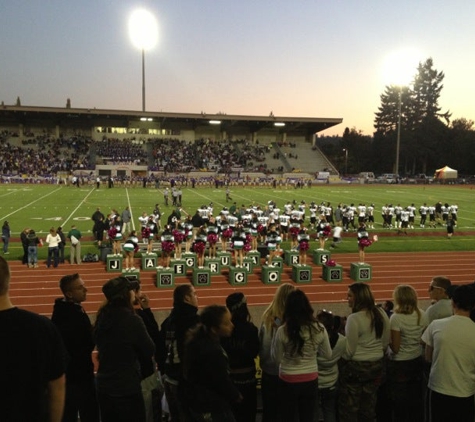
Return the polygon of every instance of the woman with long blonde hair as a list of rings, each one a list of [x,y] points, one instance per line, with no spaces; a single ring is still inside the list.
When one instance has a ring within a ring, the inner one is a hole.
[[[420,341],[423,332],[428,323],[425,312],[418,308],[418,301],[417,294],[413,287],[408,285],[399,285],[394,289],[393,296],[395,307],[394,312],[390,319],[390,327],[391,331],[387,377],[389,397],[392,406],[393,420],[404,422],[423,420],[422,372],[423,368],[422,349]]]
[[[263,411],[263,422],[279,422],[281,418],[277,407],[275,401],[277,395],[279,366],[271,357],[271,347],[274,335],[278,328],[282,324],[286,301],[289,294],[296,289],[294,286],[288,283],[284,283],[278,287],[271,303],[263,313],[261,325],[259,332],[260,348],[259,350],[260,364],[262,371],[262,383],[261,387]]]

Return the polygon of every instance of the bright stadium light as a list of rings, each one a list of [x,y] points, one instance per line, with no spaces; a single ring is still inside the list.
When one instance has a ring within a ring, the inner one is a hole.
[[[398,87],[398,116],[397,129],[396,152],[394,170],[395,174],[399,175],[400,142],[401,130],[402,98],[402,93],[403,87],[408,85],[414,77],[417,72],[417,67],[421,60],[421,52],[414,48],[407,48],[392,53],[387,56],[384,61],[382,75],[386,85],[393,85]]]
[[[158,38],[158,25],[154,15],[147,11],[142,9],[133,12],[129,20],[129,32],[131,40],[135,47],[141,50],[142,54],[142,111],[145,111],[145,50],[148,50],[152,48],[156,45]]]

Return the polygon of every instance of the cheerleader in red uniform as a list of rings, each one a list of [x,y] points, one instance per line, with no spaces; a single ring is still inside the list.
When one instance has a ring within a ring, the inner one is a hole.
[[[207,239],[207,234],[205,229],[204,226],[201,226],[196,234],[195,240],[192,247],[197,256],[197,260],[198,268],[203,268],[204,266],[205,251],[206,247]]]
[[[174,239],[172,231],[170,225],[167,225],[164,232],[162,233],[161,237],[162,257],[163,267],[169,269],[170,267],[171,254],[172,254],[175,248]]]
[[[174,237],[175,247],[175,253],[174,257],[177,259],[180,259],[182,255],[182,246],[181,246],[186,237],[186,231],[180,220],[175,221],[175,227],[172,231]]]
[[[318,221],[316,228],[317,232],[317,235],[319,239],[319,249],[322,250],[325,248],[325,243],[331,233],[331,227],[327,221],[325,215],[321,214]]]
[[[372,240],[370,239],[364,222],[360,222],[359,227],[357,231],[358,243],[359,257],[359,261],[360,263],[364,263],[365,259],[365,248],[369,246],[374,242],[378,241],[378,239],[377,235],[374,235]]]
[[[218,228],[216,223],[216,219],[212,216],[211,216],[208,224],[206,229],[207,235],[207,239],[209,246],[209,258],[216,258],[217,247],[217,243],[219,239],[218,234]]]
[[[233,234],[233,229],[231,228],[227,219],[224,215],[221,215],[220,223],[219,225],[220,229],[221,245],[221,250],[224,252],[228,251],[227,250],[227,246],[230,239],[232,238]]]
[[[307,252],[309,248],[309,245],[310,237],[307,232],[307,228],[306,227],[305,228],[303,223],[302,222],[300,230],[298,234],[299,254],[299,264],[302,265],[306,265],[307,263]]]
[[[291,250],[297,250],[298,248],[298,234],[300,230],[300,226],[301,222],[299,219],[295,218],[292,217],[290,224],[289,232],[290,236],[290,244]]]

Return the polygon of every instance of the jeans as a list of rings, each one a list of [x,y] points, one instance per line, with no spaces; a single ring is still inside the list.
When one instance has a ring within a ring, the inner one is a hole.
[[[53,266],[56,268],[58,266],[59,258],[59,249],[56,245],[56,247],[50,247],[48,248],[47,265],[48,269],[51,265],[51,261],[53,256]]]
[[[28,263],[31,264],[37,264],[37,246],[28,246]]]
[[[7,237],[3,238],[2,237],[3,243],[3,252],[6,253],[8,252],[9,242],[9,238]]]
[[[279,379],[278,375],[272,375],[267,373],[263,371],[262,374],[261,390],[262,398],[263,413],[262,422],[281,422],[281,417],[276,400],[278,392]]]
[[[66,395],[64,412],[62,422],[77,422],[77,416],[79,411],[81,422],[99,422],[99,407],[97,401],[96,392],[93,378],[91,378],[90,382],[80,383],[82,384],[66,383]]]
[[[318,383],[317,379],[313,381],[297,383],[288,383],[280,379],[279,380],[278,406],[280,406],[280,412],[282,416],[282,420],[286,422],[314,422],[315,412],[318,396]]]

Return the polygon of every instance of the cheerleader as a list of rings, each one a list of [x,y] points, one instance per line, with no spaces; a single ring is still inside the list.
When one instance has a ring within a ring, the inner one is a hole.
[[[371,245],[373,242],[378,241],[378,239],[377,235],[373,235],[373,240],[370,240],[369,235],[367,231],[366,226],[364,222],[360,222],[359,228],[357,230],[358,245],[359,255],[359,261],[360,263],[364,263],[365,259],[365,248]]]
[[[234,232],[232,238],[232,245],[234,252],[235,260],[235,264],[236,268],[243,267],[244,249],[246,238],[243,228],[239,225]]]
[[[251,245],[251,250],[255,252],[257,251],[258,245],[258,237],[259,233],[258,228],[260,224],[257,214],[254,212],[251,219],[250,224]]]
[[[164,231],[161,236],[162,260],[163,266],[157,268],[162,268],[164,267],[168,269],[170,268],[170,264],[171,256],[175,248],[173,233],[170,225],[167,225]]]
[[[188,215],[183,225],[184,226],[185,234],[185,253],[190,253],[192,243],[193,235],[193,231],[192,216]]]
[[[233,230],[230,225],[228,221],[228,220],[224,214],[221,215],[219,226],[221,242],[221,250],[226,253],[228,243],[232,237],[233,235]]]
[[[300,229],[301,221],[295,217],[292,217],[290,224],[289,232],[290,234],[290,244],[291,250],[297,250],[298,248],[298,240],[297,240]]]
[[[125,261],[124,263],[125,267],[125,271],[131,271],[135,270],[134,263],[134,255],[139,249],[138,243],[139,241],[135,230],[132,230],[129,236],[125,242],[123,246],[123,250],[125,254]]]
[[[325,247],[325,243],[331,233],[331,227],[326,220],[326,218],[324,214],[319,215],[319,219],[316,227],[317,231],[317,235],[319,240],[319,250],[323,250]]]
[[[117,256],[121,256],[122,255],[121,250],[121,241],[123,237],[121,231],[122,226],[119,220],[116,216],[112,221],[110,229],[108,231],[108,236],[111,242],[112,250],[113,254]]]
[[[146,253],[151,254],[153,250],[153,243],[155,239],[155,238],[158,234],[158,227],[154,220],[153,216],[150,216],[146,227],[145,231],[148,237],[146,238],[147,242],[147,249]]]
[[[275,224],[271,224],[267,232],[266,239],[266,244],[269,250],[268,265],[271,266],[273,265],[272,262],[273,259],[276,254],[277,247],[281,240],[281,239],[280,235],[276,229],[276,225]]]
[[[197,260],[198,268],[203,268],[204,266],[204,261],[205,253],[207,238],[207,234],[204,226],[201,226],[196,234],[196,236],[193,245],[193,250],[196,254],[197,256]]]
[[[298,234],[299,254],[299,264],[302,265],[306,265],[307,261],[307,251],[309,248],[309,244],[310,238],[307,232],[307,228],[305,228],[303,222],[302,222],[300,230]]]
[[[175,256],[174,254],[175,259],[181,259],[182,253],[182,243],[186,238],[186,231],[183,224],[182,224],[180,220],[176,220],[175,224],[175,228],[172,231],[174,237],[175,247]]]
[[[217,225],[216,220],[212,215],[206,229],[207,236],[207,240],[209,245],[209,258],[216,258],[217,247],[217,243],[219,239],[218,234],[218,229]]]

